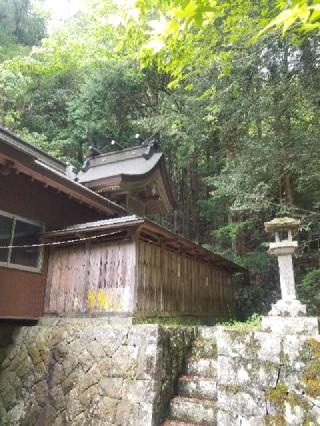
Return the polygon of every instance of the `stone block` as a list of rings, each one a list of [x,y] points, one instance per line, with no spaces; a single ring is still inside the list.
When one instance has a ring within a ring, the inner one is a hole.
[[[223,357],[221,356],[218,360],[218,381],[219,385],[230,385],[254,387],[257,389],[263,390],[269,387],[275,386],[278,378],[279,370],[279,364],[256,360],[248,360],[240,357],[236,358]]]
[[[188,423],[192,423],[210,425],[215,425],[217,417],[217,406],[214,401],[191,399],[193,398],[176,397],[171,400],[170,405],[170,417],[173,419]]]
[[[129,327],[132,325],[133,319],[132,317],[128,316],[110,316],[108,322],[110,326],[118,326]]]
[[[70,375],[73,370],[78,366],[78,358],[76,355],[70,354],[63,360],[62,366],[66,377]]]
[[[126,377],[129,373],[132,378],[135,377],[136,373],[138,349],[137,347],[129,346],[120,346],[113,355],[111,364],[110,373],[112,377]]]
[[[220,410],[218,411],[217,420],[217,425],[220,426],[265,426],[266,424],[265,420],[265,416],[259,416],[245,417],[240,415],[236,413],[228,412],[222,411],[224,410]]]
[[[280,299],[277,303],[273,304],[269,316],[286,317],[305,317],[306,315],[306,305],[302,304],[299,300],[295,299],[290,300],[286,300]]]
[[[98,364],[98,368],[100,372],[101,376],[107,376],[110,374],[111,364],[112,359],[110,358],[106,358],[105,356],[105,358],[101,360]]]
[[[91,423],[95,424],[95,422],[96,422],[100,423],[103,419],[105,425],[111,424],[109,425],[114,424],[115,419],[116,415],[116,412],[118,401],[114,399],[107,397],[103,397],[98,400],[96,405],[94,409],[93,416],[95,420],[96,421]]]
[[[212,358],[212,359],[216,358],[217,354],[217,349],[216,340],[214,339],[211,340],[207,339],[197,339],[193,342],[192,346],[191,355],[197,358]]]
[[[154,401],[158,395],[157,394],[158,390],[156,385],[153,380],[138,380],[132,381],[128,380],[124,382],[123,389],[123,398],[126,399],[132,403],[146,402],[150,403]]]
[[[100,388],[100,392],[101,394],[109,397],[115,399],[121,399],[122,395],[123,379],[121,378],[116,378],[106,377],[101,379],[99,384]]]
[[[268,316],[262,318],[262,327],[264,331],[268,331],[277,335],[291,335],[295,334],[300,335],[317,336],[319,332],[318,319],[315,317],[286,317]]]
[[[212,377],[216,378],[217,376],[217,364],[218,364],[217,360],[209,358],[201,358],[191,357],[187,359],[186,368],[186,373],[189,375],[195,375],[207,377]]]
[[[115,420],[115,424],[118,426],[129,425],[130,421],[132,417],[131,413],[132,411],[132,404],[131,404],[126,400],[121,400],[117,406],[116,411]]]
[[[61,387],[59,386],[55,386],[54,388],[49,390],[48,394],[49,394],[50,401],[52,405],[57,411],[65,409],[65,407],[66,403],[64,394]]]
[[[253,333],[244,333],[232,330],[228,330],[219,326],[217,334],[217,346],[218,356],[239,357],[239,356],[243,357],[246,355],[247,349],[249,342],[253,335]]]
[[[136,376],[137,379],[141,380],[145,379],[146,380],[156,376],[163,365],[161,361],[162,359],[161,350],[157,344],[151,344],[146,347],[138,348],[139,352],[137,357]]]
[[[71,390],[71,391],[66,397],[66,416],[67,422],[68,422],[72,424],[77,424],[77,423],[73,421],[82,413],[84,409],[79,397],[78,389],[75,388]]]
[[[144,325],[138,325],[133,327],[129,330],[128,339],[128,345],[144,346],[152,344],[157,344],[159,337],[159,326],[152,324],[148,324]]]
[[[219,408],[227,412],[236,413],[246,418],[255,417],[261,417],[266,415],[266,410],[265,395],[264,391],[256,389],[251,386],[231,385],[224,386],[220,385],[218,387],[218,394]]]
[[[193,398],[213,400],[217,398],[217,382],[215,379],[203,377],[183,376],[178,379],[178,394],[182,396]]]
[[[283,348],[283,354],[284,360],[291,363],[291,364],[296,362],[300,360],[301,362],[301,352],[305,344],[310,338],[310,336],[301,335],[297,335],[287,335],[283,336],[282,342]],[[320,335],[316,335],[312,338],[314,338],[320,342]]]
[[[282,341],[280,336],[274,335],[265,332],[256,331],[254,334],[254,338],[256,341],[257,352],[257,356],[259,360],[269,362],[278,363],[280,362],[281,354],[282,349],[281,344]]]
[[[130,416],[128,425],[133,426],[141,425],[146,426],[151,426],[154,424],[153,421],[153,414],[154,410],[153,405],[152,403],[140,403],[132,406],[131,417]]]
[[[217,332],[217,327],[207,326],[202,326],[198,328],[199,337],[205,340],[216,340]]]

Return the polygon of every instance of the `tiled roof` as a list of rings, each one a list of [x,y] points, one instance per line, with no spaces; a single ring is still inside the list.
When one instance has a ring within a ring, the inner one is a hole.
[[[100,155],[89,160],[86,170],[79,173],[79,182],[86,183],[119,175],[131,177],[136,176],[144,176],[151,172],[159,163],[163,155],[162,153],[154,152],[154,144],[151,145],[143,146],[126,149],[112,153]]]

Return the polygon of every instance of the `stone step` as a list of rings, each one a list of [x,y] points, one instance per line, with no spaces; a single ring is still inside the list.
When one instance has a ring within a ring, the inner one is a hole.
[[[172,420],[167,420],[160,426],[201,426],[201,423],[197,423],[183,422]]]
[[[198,328],[199,338],[207,340],[214,340],[216,337],[218,328],[215,326],[202,326]]]
[[[175,420],[185,422],[197,423],[203,426],[216,426],[217,422],[217,403],[214,401],[202,399],[191,398],[181,397],[179,396],[172,399],[170,405],[170,409],[169,416],[170,420]]]
[[[216,380],[211,378],[200,376],[181,376],[178,381],[178,395],[185,397],[203,399],[214,400],[217,396],[217,385]]]
[[[217,376],[217,360],[212,358],[205,358],[191,357],[187,359],[185,371],[187,375],[198,375],[200,376],[216,378]]]
[[[204,339],[196,339],[193,343],[192,347],[191,354],[192,357],[201,358],[211,358],[216,359],[217,357],[217,349],[216,340],[214,339],[210,340]]]

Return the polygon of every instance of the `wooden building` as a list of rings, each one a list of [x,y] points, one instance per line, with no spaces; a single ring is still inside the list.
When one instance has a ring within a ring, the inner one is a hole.
[[[56,315],[104,315],[108,314],[143,315],[187,314],[200,315],[224,315],[228,306],[232,306],[233,296],[230,280],[232,273],[242,270],[232,263],[201,248],[189,241],[142,217],[130,216],[127,207],[134,212],[164,212],[175,206],[162,154],[158,156],[154,146],[145,146],[123,151],[125,159],[121,160],[121,152],[96,157],[95,162],[89,164],[78,176],[70,166],[34,147],[8,131],[0,128],[0,318],[36,319],[45,314]],[[147,168],[140,168],[135,174],[129,173],[111,174],[109,167],[116,168],[111,158],[127,164],[125,170],[129,172],[128,162],[152,161]],[[99,179],[90,179],[90,169],[94,169],[94,176],[99,175]],[[113,194],[114,202],[105,196]],[[118,182],[113,188],[111,180]],[[97,160],[102,163],[103,173]]]
[[[0,129],[0,247],[38,244],[44,231],[76,223],[101,219],[125,214],[125,210],[119,206],[87,188],[77,183],[70,167],[29,144],[4,129]],[[43,314],[43,304],[46,281],[47,257],[46,250],[39,247],[27,247],[23,248],[0,248],[0,318],[37,318]]]
[[[167,171],[163,153],[157,151],[157,144],[152,143],[145,145],[137,146],[106,154],[94,155],[87,160],[82,170],[79,174],[79,182],[91,189],[124,206],[130,211],[142,215],[157,213],[165,213],[175,208],[176,204]]]
[[[73,315],[115,313],[132,316],[175,315],[226,316],[233,310],[234,300],[233,288],[231,282],[231,274],[242,270],[231,262],[202,248],[155,223],[137,216],[127,216],[116,219],[112,219],[73,226],[46,234],[46,241],[59,241],[59,245],[51,247],[50,251],[45,309],[47,314],[62,315]],[[61,245],[62,240],[67,243]]]

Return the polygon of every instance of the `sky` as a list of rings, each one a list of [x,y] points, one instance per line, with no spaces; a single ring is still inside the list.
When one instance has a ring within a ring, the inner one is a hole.
[[[50,10],[52,17],[52,21],[49,25],[49,29],[51,28],[55,28],[61,21],[70,17],[83,7],[86,1],[87,0],[45,0],[45,6]]]

